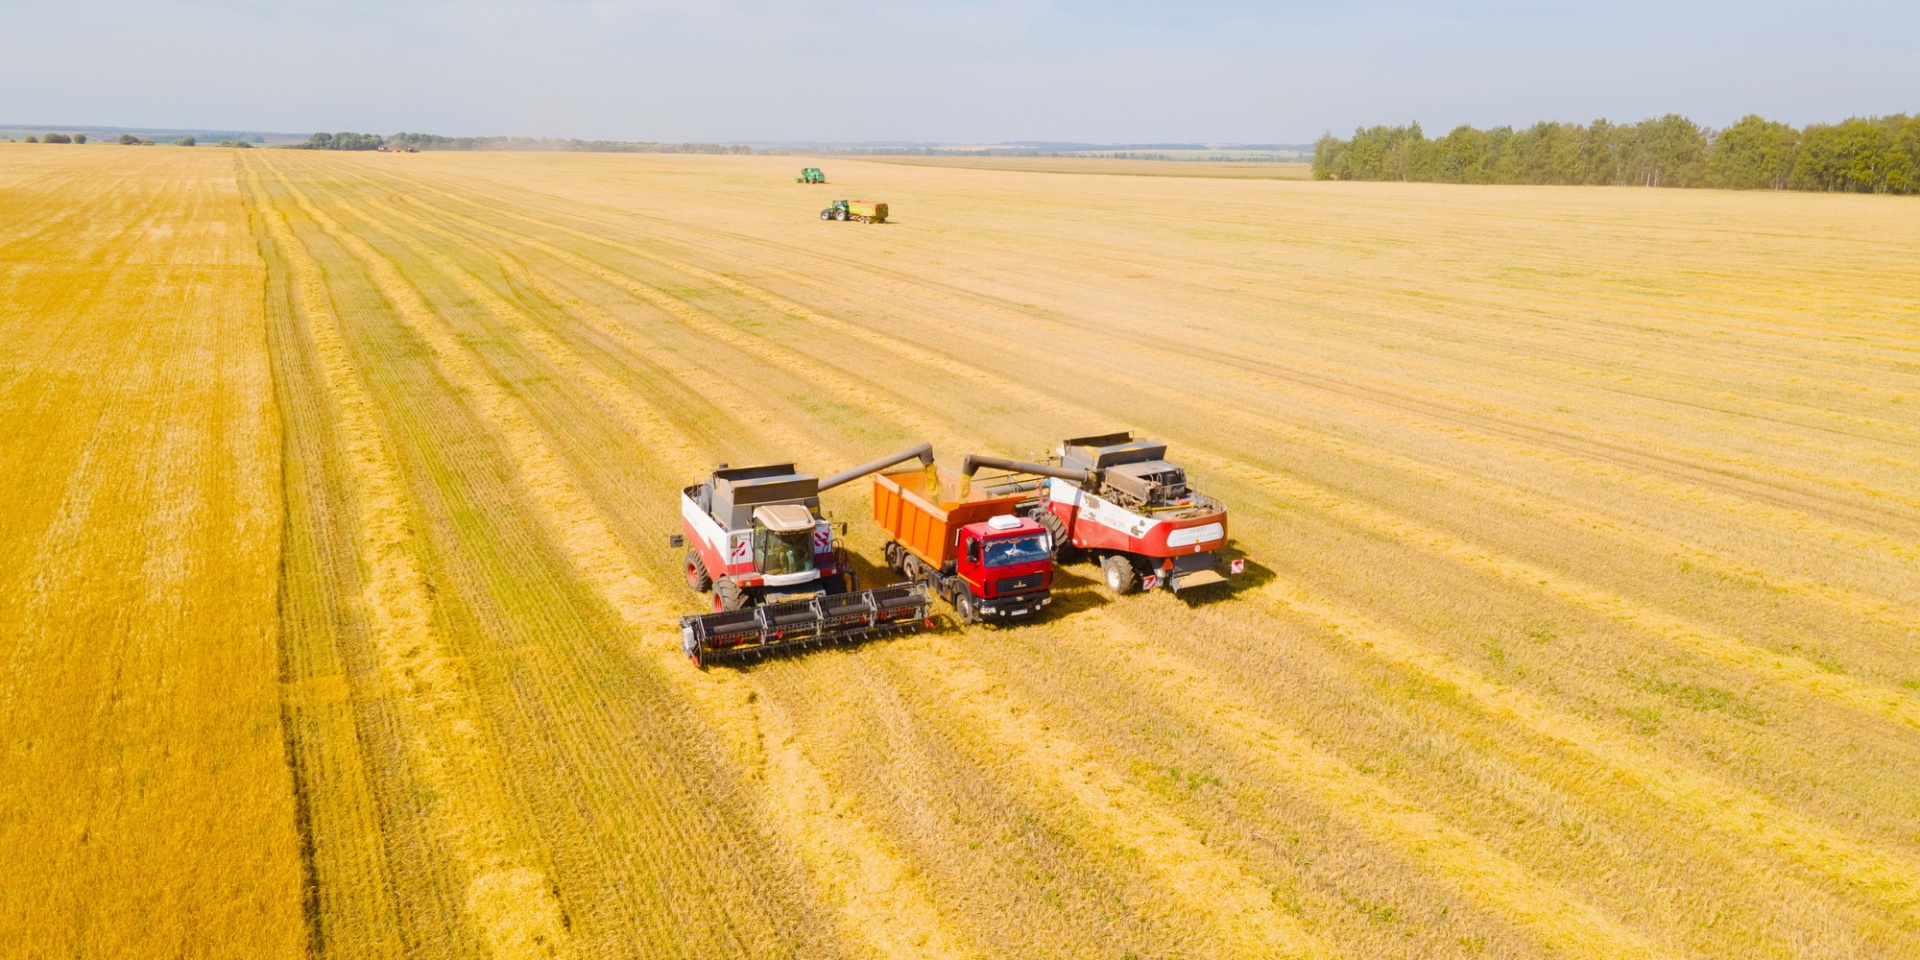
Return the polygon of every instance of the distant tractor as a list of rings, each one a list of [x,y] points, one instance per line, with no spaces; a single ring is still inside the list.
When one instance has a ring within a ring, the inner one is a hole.
[[[857,220],[863,223],[884,223],[888,215],[888,207],[887,203],[856,200],[836,200],[820,213],[820,219],[842,221]]]
[[[795,181],[796,183],[815,184],[825,184],[827,181],[821,169],[816,167],[805,167]]]

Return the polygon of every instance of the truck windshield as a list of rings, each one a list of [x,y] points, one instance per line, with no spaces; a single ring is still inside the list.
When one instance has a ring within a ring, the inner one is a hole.
[[[755,556],[756,566],[760,573],[773,576],[805,572],[814,568],[811,530],[776,532],[761,526],[755,526]]]
[[[1044,534],[1029,535],[990,540],[985,543],[983,562],[986,567],[1001,567],[1049,559],[1049,553]]]

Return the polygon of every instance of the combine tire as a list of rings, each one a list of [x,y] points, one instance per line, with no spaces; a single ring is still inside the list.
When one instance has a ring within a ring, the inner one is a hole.
[[[715,612],[736,611],[744,608],[747,604],[747,599],[740,587],[729,577],[723,577],[714,582],[713,587]]]
[[[1059,563],[1071,563],[1078,559],[1079,551],[1071,545],[1064,522],[1050,509],[1043,507],[1034,510],[1033,517],[1048,533],[1053,547],[1053,559]]]
[[[819,582],[821,591],[828,596],[843,594],[849,592],[848,574],[838,574],[831,577],[822,578]]]
[[[1140,585],[1140,576],[1130,559],[1120,554],[1111,554],[1104,559],[1102,566],[1105,584],[1115,596],[1124,596],[1137,592]]]
[[[706,593],[712,586],[712,580],[699,553],[692,548],[686,552],[683,566],[687,584],[695,593]]]
[[[973,624],[980,621],[975,598],[971,592],[961,589],[954,598],[954,606],[958,617],[963,624]]]

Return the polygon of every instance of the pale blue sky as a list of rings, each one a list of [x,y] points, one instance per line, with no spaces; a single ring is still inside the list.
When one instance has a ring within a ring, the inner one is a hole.
[[[0,0],[0,122],[284,130],[433,131],[673,140],[1178,141],[1297,142],[1363,124],[1419,120],[1433,133],[1463,122],[1523,124],[1537,119],[1634,120],[1675,110],[1717,127],[1751,111],[1796,123],[1920,109],[1920,1],[1839,0],[1823,3],[1617,0],[1611,3],[1425,2],[1315,3],[1196,0],[1185,3],[994,0],[731,0],[679,4],[640,0],[407,0],[287,3],[259,0]]]

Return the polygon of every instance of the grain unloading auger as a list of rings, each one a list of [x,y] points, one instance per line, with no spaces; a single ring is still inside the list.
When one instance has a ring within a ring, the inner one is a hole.
[[[680,501],[684,533],[671,539],[674,546],[687,546],[683,568],[690,589],[713,594],[713,612],[681,618],[683,651],[698,665],[714,660],[913,631],[929,624],[931,601],[926,585],[912,582],[860,591],[843,546],[834,537],[835,525],[821,515],[819,493],[915,458],[930,469],[934,459],[931,446],[926,444],[823,478],[798,472],[792,462],[735,469],[722,464],[705,481],[685,488]]]
[[[1166,443],[1135,439],[1129,432],[1064,440],[1054,463],[1029,463],[976,455],[964,458],[961,474],[966,484],[984,467],[1007,472],[982,482],[990,493],[1033,491],[1025,512],[1050,534],[1057,561],[1063,562],[1080,553],[1097,562],[1108,589],[1118,596],[1161,587],[1176,591],[1227,582],[1217,552],[1227,544],[1226,505],[1195,490],[1182,467],[1165,460]],[[1242,572],[1244,561],[1237,558],[1224,566],[1228,575]]]

